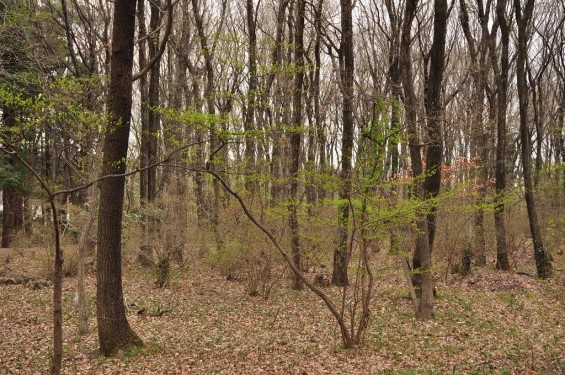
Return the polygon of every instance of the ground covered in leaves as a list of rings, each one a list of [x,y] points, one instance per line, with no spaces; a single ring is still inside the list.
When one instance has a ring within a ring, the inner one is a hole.
[[[547,283],[528,276],[486,269],[475,271],[466,278],[452,276],[438,282],[434,319],[424,322],[416,321],[400,267],[391,259],[379,270],[370,324],[362,347],[352,350],[343,350],[338,327],[333,318],[319,299],[308,291],[298,292],[289,289],[287,280],[282,280],[268,300],[247,295],[242,282],[228,281],[204,265],[194,265],[182,270],[176,270],[168,288],[156,289],[151,271],[131,267],[125,271],[124,289],[129,322],[146,343],[143,348],[124,352],[113,359],[96,355],[97,339],[95,319],[91,318],[91,332],[85,336],[78,336],[75,299],[76,279],[69,276],[64,282],[64,374],[335,374],[412,373],[502,373],[515,374],[532,373],[565,374],[565,281],[561,272]],[[0,277],[4,281],[0,288],[0,374],[46,374],[49,368],[52,328],[51,302],[52,289],[49,283],[35,282],[29,254],[21,253],[0,258]],[[89,275],[88,284],[91,316],[95,313],[94,279]],[[330,294],[338,295],[338,288],[329,288]]]

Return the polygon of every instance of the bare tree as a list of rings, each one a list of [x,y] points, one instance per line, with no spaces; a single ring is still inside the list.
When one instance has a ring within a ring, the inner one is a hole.
[[[351,179],[354,132],[353,102],[354,98],[354,57],[353,34],[353,22],[352,15],[354,3],[350,0],[340,0],[341,12],[341,38],[339,52],[340,79],[342,95],[342,122],[341,167],[340,176],[343,184],[339,192],[340,200],[338,211],[338,218],[339,238],[337,246],[334,252],[333,264],[332,283],[339,286],[345,286],[349,284],[347,268],[349,258],[348,245],[349,232],[348,228],[349,222],[349,207],[348,198],[350,197],[352,184]]]
[[[100,184],[100,199],[98,227],[97,276],[97,311],[98,331],[101,354],[108,356],[119,350],[134,345],[141,345],[142,341],[136,333],[131,329],[127,320],[123,298],[121,251],[122,215],[124,197],[126,161],[128,148],[132,102],[132,77],[136,6],[136,2],[129,0],[119,0],[115,2],[112,32],[112,51],[108,102],[107,107],[109,123],[106,129],[103,147],[103,156],[102,175],[118,174],[118,177],[103,180]]]
[[[527,83],[526,66],[526,62],[528,50],[529,24],[531,22],[534,8],[534,0],[527,0],[523,9],[520,0],[514,0],[514,4],[516,20],[518,26],[517,65],[516,73],[520,112],[520,131],[522,166],[524,182],[525,196],[536,265],[538,277],[546,279],[552,276],[552,266],[548,255],[544,247],[538,220],[538,216],[534,193],[534,185],[531,162],[531,141],[529,127],[528,107],[529,89]]]

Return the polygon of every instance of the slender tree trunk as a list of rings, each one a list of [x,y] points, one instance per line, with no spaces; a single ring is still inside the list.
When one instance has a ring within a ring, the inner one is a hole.
[[[255,162],[255,153],[256,149],[255,138],[253,132],[255,128],[255,117],[256,97],[258,84],[257,71],[256,51],[257,47],[256,26],[256,16],[254,13],[254,0],[246,0],[247,27],[249,39],[248,52],[249,85],[248,89],[247,106],[247,111],[245,115],[244,129],[245,133],[245,161],[246,179],[245,183],[246,189],[251,192],[254,190],[255,181],[257,177],[254,172]]]
[[[24,223],[24,197],[19,187],[12,184],[6,184],[2,186],[2,201],[3,205],[2,220],[2,237],[1,246],[5,248],[12,246],[15,237],[22,228]],[[16,112],[8,108],[3,108],[3,125],[7,128],[11,128],[15,126],[16,122]],[[8,162],[14,169],[18,169],[19,162],[14,156],[8,156]]]
[[[160,127],[160,116],[156,108],[160,103],[160,78],[161,72],[160,63],[158,62],[151,66],[149,77],[149,86],[144,82],[146,78],[141,76],[140,88],[142,92],[142,101],[141,106],[142,120],[140,156],[140,200],[143,210],[143,228],[144,244],[140,247],[139,260],[142,265],[151,266],[155,250],[155,236],[158,231],[157,225],[158,221],[154,213],[150,212],[157,193],[157,167],[148,168],[148,166],[154,164],[158,156],[157,140]],[[150,61],[157,55],[159,46],[160,0],[151,0],[150,5],[149,35],[146,40],[149,54],[148,61]],[[145,29],[143,20],[145,16],[143,6],[138,12],[140,34]],[[141,54],[146,52],[140,47],[140,60],[147,60]],[[140,0],[140,6],[144,1]]]
[[[299,198],[298,194],[299,182],[300,154],[303,116],[302,113],[302,103],[304,80],[304,39],[305,13],[305,0],[297,0],[295,30],[294,37],[295,53],[294,60],[296,69],[294,85],[293,104],[293,116],[292,123],[295,128],[290,135],[290,165],[289,169],[291,181],[290,191],[289,214],[289,224],[291,235],[291,240],[293,261],[297,269],[302,271],[302,256],[300,246],[300,238],[298,218]],[[301,291],[304,287],[302,280],[299,275],[293,274],[293,288]]]
[[[476,174],[476,184],[479,195],[477,202],[478,207],[474,215],[473,236],[473,253],[475,257],[475,262],[477,266],[486,266],[484,219],[484,212],[482,207],[485,200],[488,162],[488,151],[487,147],[488,135],[484,128],[483,113],[485,90],[485,82],[487,75],[485,67],[485,59],[486,55],[485,44],[485,27],[489,27],[485,24],[482,28],[483,33],[478,46],[472,34],[470,27],[466,1],[460,0],[460,20],[467,42],[468,49],[471,62],[470,70],[474,85],[474,89],[471,100],[472,104],[472,113],[471,117],[472,125],[471,132],[472,136],[471,143],[471,157],[475,158],[479,157],[480,163],[477,167]],[[478,18],[481,23],[487,21],[482,9],[482,0],[479,0],[480,7]],[[466,259],[467,253],[462,256]]]
[[[272,150],[270,168],[271,173],[274,181],[271,182],[270,191],[270,201],[272,205],[281,198],[282,187],[276,180],[283,177],[281,162],[282,164],[283,153],[281,141],[282,137],[282,132],[277,129],[273,131],[272,140]],[[279,4],[276,21],[276,31],[273,50],[271,56],[271,66],[277,66],[283,63],[283,42],[286,13],[286,9],[291,0],[281,0]],[[270,114],[269,102],[273,84],[277,75],[274,70],[267,76],[265,85],[260,98],[261,103],[260,107],[262,112],[267,116]],[[274,122],[276,126],[280,126],[278,120]],[[287,111],[284,107],[282,111]]]
[[[125,177],[120,176],[100,181],[100,200],[98,228],[97,279],[97,315],[100,350],[103,355],[110,356],[120,349],[135,345],[142,345],[142,341],[130,327],[126,317],[122,287],[121,252],[122,214],[124,199]],[[115,0],[112,36],[112,52],[108,102],[107,107],[109,123],[106,129],[103,147],[102,175],[123,174],[126,168],[132,101],[132,77],[136,0]]]
[[[498,107],[497,124],[497,138],[495,172],[495,187],[496,191],[494,216],[496,233],[496,251],[497,255],[496,268],[503,270],[510,270],[510,266],[506,241],[505,206],[506,174],[506,140],[507,136],[506,131],[507,96],[508,86],[509,54],[509,31],[508,22],[505,15],[507,0],[498,0],[496,7],[497,19],[500,26],[501,36],[500,69],[497,81]],[[491,58],[493,67],[496,73],[496,60]],[[494,54],[494,42],[491,42],[491,54]]]
[[[398,148],[400,139],[397,133],[399,133],[401,128],[401,110],[402,86],[400,68],[400,39],[401,21],[398,19],[397,12],[394,8],[395,6],[391,0],[385,2],[387,9],[391,26],[391,34],[389,44],[388,69],[388,77],[390,81],[391,106],[390,127],[390,136],[388,147],[389,151],[388,155],[389,161],[386,163],[390,165],[386,172],[390,172],[391,176],[395,176],[399,172],[400,156]]]
[[[212,117],[216,113],[215,104],[215,78],[212,52],[209,45],[207,36],[205,32],[200,8],[198,4],[198,0],[192,0],[192,4],[195,21],[201,48],[203,53],[206,73],[206,82],[205,95],[208,114]],[[218,226],[219,226],[220,194],[220,187],[218,182],[215,178],[212,182],[213,190],[213,195],[212,206],[210,216],[210,221],[216,242],[218,251],[223,249],[223,243]],[[217,125],[213,117],[209,124],[210,169],[216,170],[219,159],[217,154],[220,146],[220,141],[218,138],[218,132]]]
[[[55,253],[53,279],[53,318],[54,322],[53,329],[53,352],[51,374],[54,375],[60,375],[62,367],[63,345],[63,325],[62,302],[62,292],[63,276],[62,272],[63,262],[63,257],[60,240],[60,235],[58,221],[59,216],[55,202],[55,198],[51,194],[49,198],[52,214],[52,222],[55,238]]]
[[[407,131],[408,145],[412,170],[412,175],[414,182],[412,189],[414,194],[421,199],[423,198],[422,193],[421,184],[417,179],[422,177],[423,165],[421,154],[421,147],[417,127],[417,122],[418,104],[414,86],[414,80],[412,71],[411,46],[411,32],[412,24],[416,14],[418,0],[407,0],[405,6],[402,28],[399,57],[400,73],[404,95],[404,102],[405,120]],[[422,263],[422,254],[428,246],[428,236],[427,225],[424,219],[419,219],[416,224],[417,227],[415,248],[412,260],[412,270],[420,270]],[[412,283],[420,295],[421,279],[421,273],[418,272],[413,275]]]
[[[448,13],[448,7],[447,0],[434,0],[434,30],[432,46],[430,52],[430,62],[429,81],[425,105],[426,109],[428,144],[426,156],[426,174],[424,182],[424,195],[426,199],[433,199],[438,196],[441,184],[441,168],[443,152],[442,126],[443,116],[443,105],[441,97],[441,93],[445,63],[445,49]],[[422,319],[430,318],[433,310],[433,292],[434,286],[432,276],[432,251],[436,232],[437,206],[434,205],[428,215],[428,236],[429,248],[422,253],[422,263],[421,267],[422,281],[422,293],[419,303],[417,316]]]
[[[318,172],[322,174],[327,173],[326,150],[326,137],[324,124],[322,118],[320,99],[320,92],[321,88],[320,84],[321,56],[322,22],[322,18],[323,0],[318,0],[315,12],[315,19],[314,24],[316,31],[316,36],[314,46],[314,66],[312,91],[314,106],[314,118],[316,129],[316,135],[317,139],[319,160],[318,165]],[[318,184],[317,199],[322,202],[326,196],[326,192],[323,184]]]
[[[341,170],[340,175],[343,184],[340,191],[340,202],[338,208],[338,227],[340,231],[338,243],[334,253],[333,263],[332,284],[339,286],[345,286],[349,284],[347,267],[349,260],[348,246],[349,230],[349,201],[352,184],[351,180],[353,145],[353,118],[354,70],[353,22],[352,16],[353,6],[352,0],[340,0],[341,16],[341,39],[339,55],[340,59],[340,75],[342,90],[342,121],[343,125],[342,140]]]
[[[78,245],[78,264],[77,289],[79,320],[78,328],[80,336],[88,333],[89,329],[89,311],[88,307],[85,283],[86,275],[86,259],[91,246],[89,238],[95,220],[97,215],[98,205],[98,191],[94,188],[92,188],[91,197],[89,201],[90,205],[90,211],[88,214],[87,220],[80,234]]]
[[[521,151],[525,196],[532,240],[534,248],[534,256],[536,263],[538,277],[546,279],[552,276],[552,266],[548,255],[544,247],[537,215],[537,208],[534,195],[534,183],[532,174],[531,157],[531,142],[528,123],[528,101],[529,93],[526,76],[526,62],[528,49],[527,45],[528,41],[528,25],[532,18],[534,6],[534,0],[528,0],[522,14],[522,7],[519,0],[514,0],[514,4],[516,19],[518,26],[517,65],[517,69],[516,73],[520,112],[520,136],[522,147]]]

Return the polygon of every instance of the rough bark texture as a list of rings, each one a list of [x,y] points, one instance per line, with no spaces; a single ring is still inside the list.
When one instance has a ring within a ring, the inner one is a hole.
[[[504,203],[504,197],[506,186],[506,121],[507,101],[509,58],[509,30],[505,14],[506,4],[506,0],[498,0],[496,8],[497,18],[501,31],[500,71],[497,80],[498,102],[497,129],[497,140],[496,153],[495,174],[496,204],[494,212],[494,216],[496,233],[496,251],[497,255],[496,268],[503,270],[510,270],[510,266],[506,238],[506,227],[504,219],[505,204]],[[493,55],[495,47],[493,41],[490,48]],[[493,68],[497,65],[496,60],[492,59]]]
[[[312,90],[314,96],[313,100],[314,104],[314,116],[318,146],[318,152],[319,156],[318,169],[321,173],[325,173],[327,168],[326,155],[326,139],[325,128],[322,119],[322,115],[320,101],[320,93],[321,81],[320,77],[321,63],[321,50],[322,28],[322,16],[323,0],[318,0],[318,2],[315,13],[316,17],[314,24],[316,31],[316,36],[314,46],[314,74]],[[323,202],[326,196],[326,190],[322,184],[318,184],[317,193],[318,202],[319,201]]]
[[[63,260],[58,222],[58,212],[55,203],[54,197],[50,195],[50,202],[52,213],[52,221],[55,238],[55,253],[53,279],[53,318],[54,322],[53,327],[53,352],[51,374],[53,375],[57,375],[61,373],[62,366],[63,346],[63,325],[62,302],[62,292],[63,274],[62,270],[63,264]]]
[[[417,179],[422,177],[423,165],[421,154],[421,147],[417,129],[417,116],[418,104],[414,86],[414,80],[412,71],[411,50],[411,29],[416,13],[418,0],[407,0],[405,6],[403,18],[399,56],[400,74],[404,96],[404,109],[410,159],[412,170],[412,176],[415,182],[412,188],[412,193],[423,199],[420,183]],[[427,224],[422,220],[415,225],[419,228],[425,228],[425,230],[418,230],[416,234],[417,238],[412,261],[412,270],[419,270],[422,264],[421,255],[424,249],[428,247],[428,237]],[[412,276],[412,283],[415,288],[417,293],[420,294],[421,280],[421,274],[418,272]]]
[[[297,269],[302,271],[302,258],[300,246],[300,239],[299,226],[297,214],[299,203],[298,189],[299,185],[298,175],[300,162],[301,127],[303,118],[302,113],[302,94],[304,83],[304,73],[302,68],[304,65],[304,39],[303,35],[305,20],[305,0],[298,0],[296,11],[295,35],[295,65],[298,70],[295,74],[293,101],[293,116],[292,123],[295,128],[290,137],[290,155],[291,157],[289,170],[291,181],[290,189],[289,218],[289,225],[291,233],[291,240],[293,261]],[[294,274],[293,281],[293,289],[303,289],[304,287],[302,280],[298,275]]]
[[[258,83],[256,53],[257,48],[256,25],[256,18],[254,12],[254,0],[246,0],[247,27],[249,40],[248,49],[249,88],[248,86],[247,108],[244,125],[245,135],[245,155],[246,177],[245,186],[247,191],[254,191],[254,182],[257,178],[254,174],[255,158],[255,153],[256,149],[255,138],[253,134],[254,127],[256,100],[256,94]]]
[[[430,52],[430,60],[429,81],[425,104],[427,120],[427,127],[428,143],[426,155],[426,174],[424,182],[424,198],[433,199],[439,194],[441,182],[441,166],[443,154],[442,126],[443,116],[443,104],[441,94],[445,62],[445,49],[448,13],[448,7],[447,0],[434,0],[434,30],[432,46]],[[435,205],[432,206],[431,211],[427,216],[428,220],[427,226],[429,247],[423,251],[421,257],[422,291],[417,316],[422,319],[432,317],[433,305],[432,252],[435,235],[435,227],[437,215]]]
[[[532,239],[538,277],[546,279],[552,276],[552,266],[549,257],[544,247],[537,215],[537,208],[534,195],[534,183],[532,174],[531,157],[531,141],[529,132],[528,105],[529,92],[526,77],[526,68],[528,32],[528,25],[532,17],[534,5],[534,0],[528,0],[525,6],[522,15],[522,10],[520,0],[514,0],[515,13],[518,26],[517,67],[516,71],[520,113],[520,137],[522,146],[521,151],[525,196]]]
[[[130,327],[126,317],[122,287],[121,252],[122,214],[124,198],[125,177],[118,176],[113,178],[104,179],[100,184],[100,200],[98,228],[97,279],[97,316],[100,350],[103,355],[110,356],[120,349],[143,343]],[[109,124],[104,134],[102,175],[121,174],[125,173],[132,103],[132,74],[135,20],[136,0],[117,0],[115,4],[112,37],[112,49],[108,104]]]
[[[351,0],[340,0],[341,12],[341,41],[339,55],[342,92],[342,121],[343,125],[342,140],[341,171],[341,178],[343,185],[339,193],[340,201],[338,209],[338,226],[340,230],[338,243],[334,253],[333,263],[332,284],[339,286],[345,286],[349,284],[347,268],[349,259],[348,244],[349,232],[348,228],[349,220],[349,205],[348,201],[351,191],[351,179],[353,144],[353,122],[354,66],[353,35],[353,27],[352,16],[353,4]]]

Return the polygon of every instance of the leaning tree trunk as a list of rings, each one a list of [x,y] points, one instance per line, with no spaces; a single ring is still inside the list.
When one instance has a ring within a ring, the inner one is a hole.
[[[516,71],[520,113],[520,137],[522,146],[521,151],[525,196],[531,233],[538,276],[543,279],[549,278],[552,274],[552,266],[548,255],[544,247],[537,215],[537,209],[534,194],[534,183],[532,174],[531,157],[531,142],[528,124],[528,98],[529,94],[526,77],[526,62],[528,49],[527,45],[528,39],[527,31],[528,25],[532,17],[534,5],[534,0],[528,0],[525,6],[523,15],[520,0],[514,0],[515,13],[518,26],[517,67]]]
[[[97,319],[101,353],[106,356],[110,356],[120,349],[142,344],[141,340],[130,327],[126,317],[122,287],[121,253],[122,215],[124,197],[126,161],[127,156],[132,102],[132,75],[136,0],[116,0],[113,19],[111,67],[108,102],[107,107],[109,123],[106,129],[103,147],[103,160],[102,175],[119,175],[100,181],[100,198],[98,230],[97,277]]]

